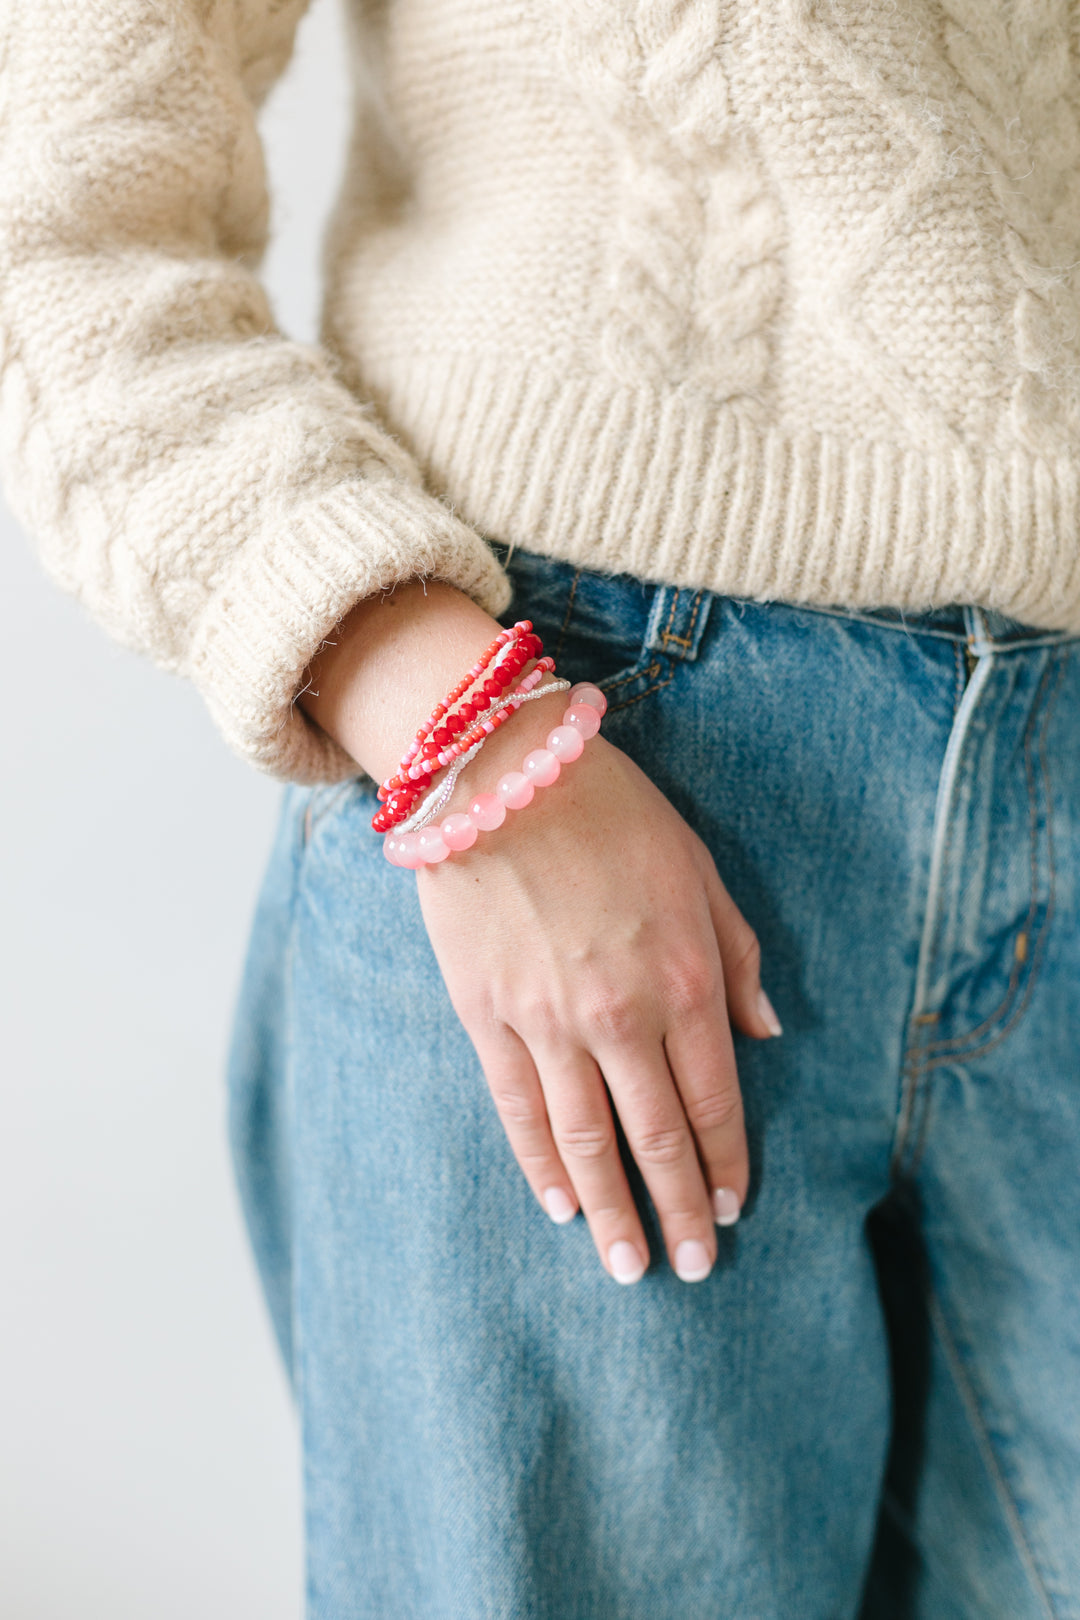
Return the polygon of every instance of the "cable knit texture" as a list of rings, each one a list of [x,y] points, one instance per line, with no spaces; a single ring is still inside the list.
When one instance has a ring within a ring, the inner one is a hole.
[[[356,112],[347,177],[327,239],[323,342],[312,349],[279,333],[256,275],[269,220],[256,110],[287,62],[305,0],[9,0],[0,16],[0,444],[8,497],[53,571],[117,637],[197,681],[232,744],[267,770],[311,781],[356,769],[295,707],[309,658],[357,598],[415,574],[446,578],[497,611],[508,593],[485,536],[589,566],[760,599],[913,609],[970,600],[1049,628],[1080,629],[1080,12],[1058,0],[418,0],[352,0]]]

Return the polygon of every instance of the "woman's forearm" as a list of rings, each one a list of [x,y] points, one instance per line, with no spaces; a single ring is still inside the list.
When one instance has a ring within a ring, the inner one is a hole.
[[[357,760],[361,767],[378,780],[391,774],[413,732],[498,632],[498,623],[461,591],[440,582],[415,580],[397,587],[393,592],[364,599],[355,606],[310,667],[307,686],[299,700],[306,713]]]

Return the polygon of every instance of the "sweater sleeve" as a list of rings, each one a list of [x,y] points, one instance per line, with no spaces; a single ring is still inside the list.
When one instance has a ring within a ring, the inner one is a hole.
[[[496,613],[508,603],[508,584],[484,540],[423,489],[416,465],[339,378],[327,353],[281,336],[254,271],[266,246],[268,199],[256,108],[287,62],[306,0],[5,0],[0,9],[0,470],[12,510],[39,545],[47,569],[115,638],[194,681],[231,746],[271,774],[304,782],[354,775],[356,767],[294,704],[303,672],[320,645],[356,600],[411,576],[446,579]]]

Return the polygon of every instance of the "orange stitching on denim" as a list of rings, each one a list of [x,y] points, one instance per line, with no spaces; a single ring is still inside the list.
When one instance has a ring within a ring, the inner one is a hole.
[[[615,705],[609,705],[609,712],[625,709],[655,692],[664,688],[674,680],[677,672],[677,665],[673,664],[671,670],[666,679],[657,682],[646,690],[623,702]],[[645,675],[651,674],[657,666],[653,666],[650,670],[641,672]]]
[[[694,629],[704,591],[699,591],[696,595],[686,636],[678,636],[665,631],[661,638],[665,648],[670,641],[689,650],[692,646]],[[669,615],[669,625],[672,620]]]
[[[920,1051],[910,1048],[905,1057],[911,1059],[911,1074],[917,1076],[951,1061],[967,1062],[996,1047],[1016,1025],[1029,1003],[1041,961],[1049,924],[1053,913],[1056,880],[1051,819],[1052,800],[1045,751],[1046,738],[1068,660],[1067,652],[1057,662],[1057,675],[1048,699],[1043,692],[1054,664],[1048,662],[1025,731],[1025,762],[1032,829],[1031,842],[1032,895],[1022,932],[1031,938],[1033,920],[1039,908],[1037,868],[1038,854],[1037,807],[1031,752],[1032,734],[1036,718],[1042,709],[1042,721],[1039,732],[1038,755],[1047,797],[1048,893],[1043,923],[1028,958],[1031,966],[1019,1005],[1003,1028],[987,1042],[970,1051],[963,1051],[965,1044],[975,1040],[1006,1016],[1020,988],[1021,964],[1014,953],[1008,986],[998,1006],[974,1028],[961,1035],[930,1043]]]
[[[1021,998],[1008,1021],[991,1039],[970,1051],[944,1050],[958,1041],[971,1040],[1004,1014],[1010,998],[1015,996],[1017,974],[1016,957],[1010,977],[1010,988],[995,1014],[964,1036],[932,1044],[924,1050],[918,1072],[924,1073],[950,1062],[969,1062],[996,1048],[1016,1026],[1026,1011],[1031,999],[1043,958],[1055,907],[1056,877],[1052,822],[1053,801],[1045,750],[1045,742],[1057,697],[1062,685],[1068,657],[1067,652],[1059,661],[1057,679],[1045,710],[1039,745],[1039,758],[1046,790],[1048,873],[1048,893],[1044,918],[1033,950],[1029,953],[1030,969]],[[1026,924],[1024,932],[1030,937],[1030,929]]]
[[[556,662],[561,654],[573,610],[577,589],[583,570],[579,567],[574,574],[570,590],[563,622],[561,626],[555,650],[552,656]]]
[[[600,689],[606,693],[610,692],[637,679],[650,677],[658,673],[661,667],[659,662],[655,661],[642,668],[635,667],[630,673],[616,680],[609,682],[601,680],[598,684]]]
[[[680,594],[680,589],[676,587],[673,592],[667,624],[661,635],[660,639],[665,648],[669,640],[680,640],[671,633],[671,628]]]

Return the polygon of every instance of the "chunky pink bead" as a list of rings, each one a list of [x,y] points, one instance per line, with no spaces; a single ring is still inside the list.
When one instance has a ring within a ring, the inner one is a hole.
[[[526,807],[533,799],[535,790],[533,782],[521,770],[505,774],[496,784],[496,792],[502,801],[508,808],[517,810]]]
[[[536,786],[546,786],[552,784],[559,776],[561,767],[557,756],[547,748],[532,751],[523,759],[522,770]]]
[[[419,847],[419,834],[412,832],[400,835],[396,841],[396,864],[407,869],[415,870],[425,863]]]
[[[450,850],[463,851],[471,847],[476,841],[478,835],[476,827],[468,815],[463,813],[455,813],[446,817],[440,824],[442,835]]]
[[[584,751],[584,739],[578,729],[571,725],[561,725],[550,732],[546,740],[546,747],[563,764],[576,760]]]
[[[392,865],[396,866],[400,864],[398,857],[398,851],[399,837],[389,834],[383,838],[383,855]]]
[[[420,831],[417,836],[420,855],[424,864],[435,864],[449,857],[450,850],[438,825],[431,825]]]
[[[586,704],[595,709],[602,718],[607,708],[607,701],[600,689],[591,683],[579,683],[569,690],[567,700],[569,705]]]
[[[597,710],[584,703],[576,703],[567,708],[562,718],[563,728],[573,728],[579,732],[584,741],[592,737],[600,730],[601,717]]]
[[[469,803],[468,814],[474,826],[483,831],[496,830],[506,818],[506,807],[501,798],[491,793],[480,793]]]

